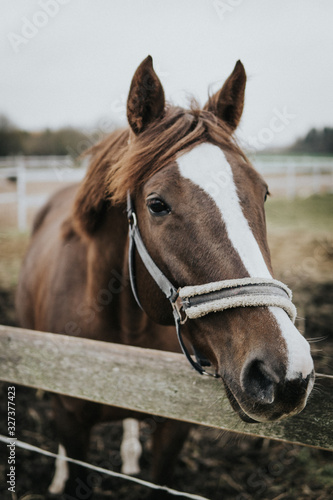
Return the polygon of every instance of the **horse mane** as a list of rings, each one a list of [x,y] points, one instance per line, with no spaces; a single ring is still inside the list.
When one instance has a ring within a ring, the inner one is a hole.
[[[72,213],[70,218],[65,221],[63,225],[63,237],[68,237],[73,231],[85,234],[92,234],[99,227],[104,215],[107,211],[109,203],[109,197],[107,184],[106,180],[107,174],[112,165],[119,160],[119,156],[126,146],[129,138],[129,129],[120,129],[112,133],[100,142],[88,150],[85,154],[91,156],[91,161],[88,170],[84,179],[80,185],[75,199]]]
[[[91,148],[88,152],[93,158],[85,178],[79,189],[74,206],[74,214],[75,226],[91,234],[96,229],[108,207],[125,204],[128,189],[134,195],[148,179],[187,150],[198,144],[205,142],[210,142],[245,159],[244,153],[239,148],[227,124],[218,118],[211,112],[207,110],[202,110],[194,102],[189,110],[168,105],[163,116],[136,137],[129,128],[116,131],[101,142]]]

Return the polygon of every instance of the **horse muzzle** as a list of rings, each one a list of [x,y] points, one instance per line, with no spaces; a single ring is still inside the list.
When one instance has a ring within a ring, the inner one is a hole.
[[[315,375],[313,370],[305,377],[300,373],[292,379],[286,379],[281,372],[281,368],[272,366],[267,360],[255,358],[245,364],[241,372],[240,383],[236,383],[233,379],[228,380],[225,376],[222,377],[226,390],[227,395],[233,408],[239,415],[241,419],[247,422],[262,422],[277,421],[297,414],[304,409],[314,384]]]

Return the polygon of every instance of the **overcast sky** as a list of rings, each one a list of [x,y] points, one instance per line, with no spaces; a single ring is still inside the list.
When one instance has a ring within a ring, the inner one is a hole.
[[[333,38],[333,0],[80,0],[1,0],[0,30],[1,35],[0,54],[1,66],[0,89],[0,110],[19,126],[30,129],[71,125],[87,128],[101,125],[103,119],[113,119],[120,123],[125,124],[125,102],[131,79],[138,64],[149,54],[153,56],[155,68],[163,84],[167,98],[176,104],[185,105],[189,94],[198,98],[201,104],[205,103],[208,89],[217,90],[232,70],[236,61],[241,58],[248,76],[245,109],[239,131],[245,141],[257,141],[260,146],[287,144],[313,127],[333,126],[333,65],[332,60]]]

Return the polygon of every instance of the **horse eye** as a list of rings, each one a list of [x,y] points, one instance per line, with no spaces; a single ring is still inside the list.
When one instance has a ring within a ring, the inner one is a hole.
[[[266,194],[265,192],[264,202],[266,202],[267,198],[270,194],[269,190],[267,188]]]
[[[170,207],[161,199],[159,198],[152,198],[147,200],[147,205],[149,210],[152,215],[163,216],[169,214],[171,211]]]

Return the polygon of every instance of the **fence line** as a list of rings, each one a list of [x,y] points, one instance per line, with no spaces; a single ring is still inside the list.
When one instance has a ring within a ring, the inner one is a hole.
[[[146,349],[17,328],[0,325],[0,380],[14,384],[18,384],[119,407],[142,413],[214,427],[229,431],[333,450],[333,377],[322,375],[317,378],[317,390],[313,391],[307,406],[299,415],[279,422],[251,424],[242,422],[232,409],[229,403],[220,380],[198,375],[192,371],[181,354]]]
[[[27,209],[32,206],[39,207],[47,200],[49,194],[27,195],[27,183],[50,183],[73,182],[78,182],[82,180],[85,174],[87,165],[87,161],[81,161],[78,166],[69,156],[59,157],[54,156],[46,157],[24,157],[15,157],[4,160],[0,160],[0,178],[12,178],[16,180],[16,193],[0,193],[0,204],[17,203],[17,224],[19,231],[23,232],[27,230]]]
[[[15,443],[15,447],[17,447],[43,455],[52,458],[58,459],[66,462],[75,464],[96,472],[120,479],[126,480],[155,490],[166,492],[172,496],[183,497],[191,500],[210,500],[205,497],[193,494],[181,492],[168,487],[155,484],[139,478],[120,473],[97,466],[91,464],[86,462],[61,455],[48,451],[16,439],[14,440],[0,434],[0,441],[7,444],[11,443]]]
[[[333,156],[322,156],[296,155],[292,156],[275,154],[269,155],[262,154],[253,158],[253,162],[256,168],[268,181],[273,183],[273,188],[277,188],[284,193],[287,198],[293,199],[304,191],[306,196],[319,193],[324,185],[329,192],[333,192]]]
[[[27,195],[27,183],[78,182],[84,177],[89,159],[87,158],[78,165],[70,156],[22,157],[0,159],[0,178],[15,178],[17,181],[15,193],[0,193],[0,204],[17,203],[17,224],[20,231],[25,231],[27,227],[27,208],[31,206],[41,206],[46,200],[48,195]],[[272,186],[272,191],[277,190],[291,200],[304,191],[306,195],[319,193],[322,186],[326,186],[326,190],[333,192],[333,157],[311,157],[307,156],[293,157],[284,157],[280,155],[254,157],[253,162],[258,171],[265,177]]]

